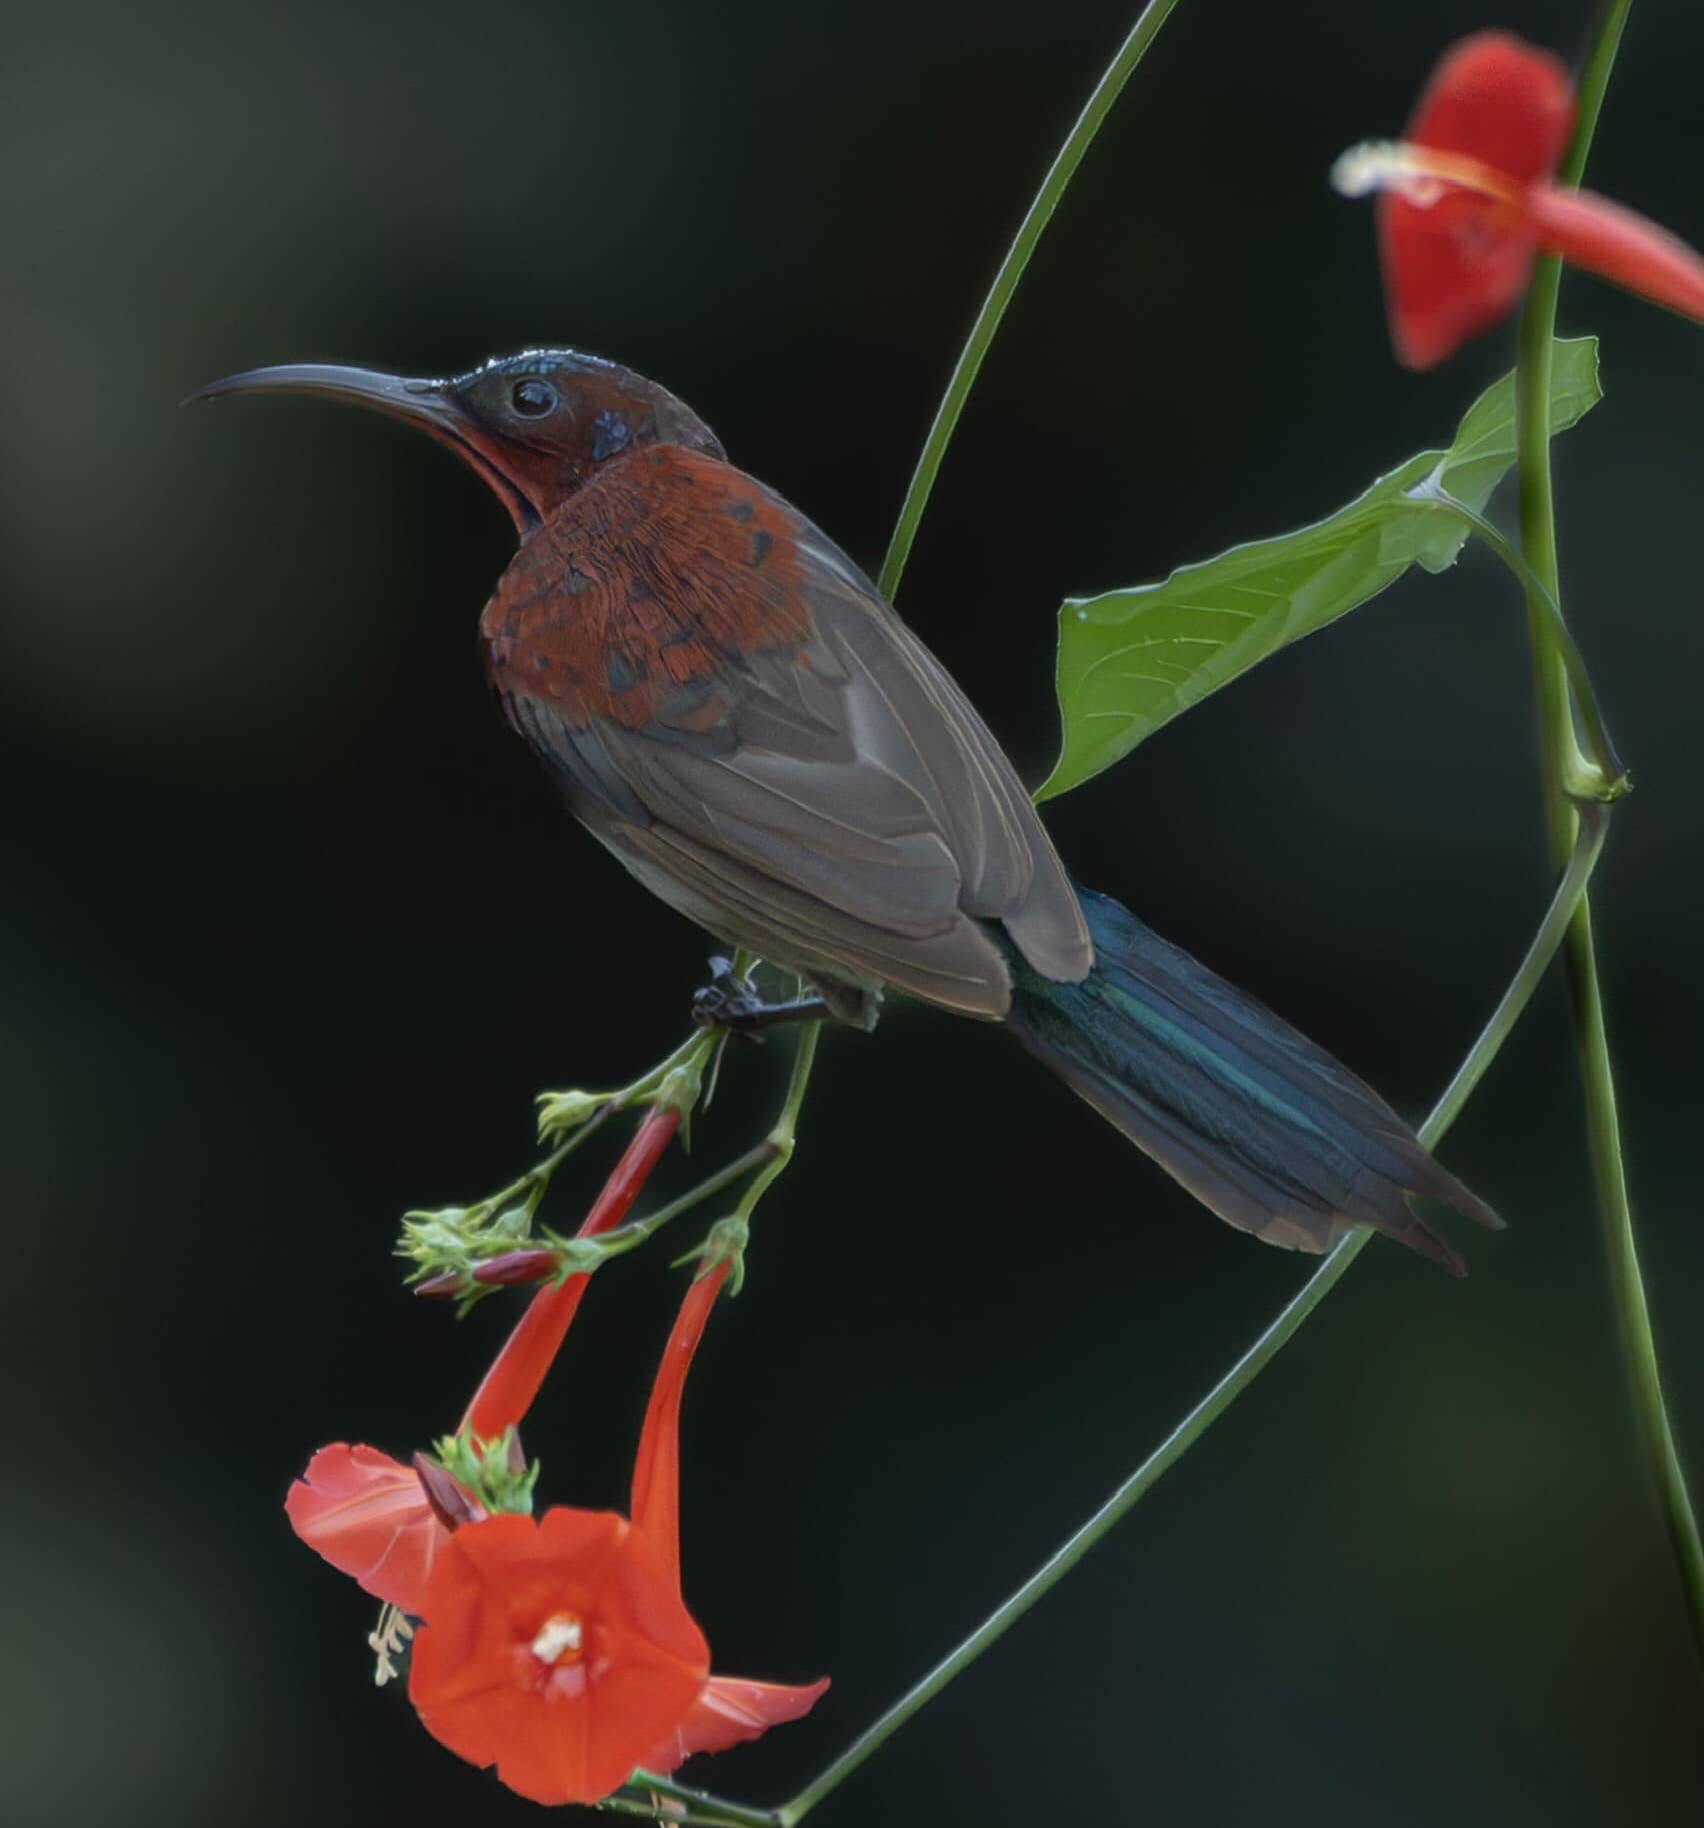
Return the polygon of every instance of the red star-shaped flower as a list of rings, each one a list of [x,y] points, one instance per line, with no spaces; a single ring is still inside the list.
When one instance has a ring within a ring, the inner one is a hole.
[[[441,1550],[412,1657],[409,1693],[425,1727],[448,1748],[476,1765],[495,1765],[500,1781],[520,1794],[542,1803],[592,1803],[612,1793],[686,1717],[706,1684],[710,1654],[702,1633],[686,1611],[665,1558],[644,1534],[618,1515],[556,1507],[539,1520],[515,1515],[493,1516],[458,1530]]]
[[[1427,84],[1403,141],[1357,147],[1338,161],[1333,180],[1348,194],[1379,191],[1378,236],[1392,341],[1402,363],[1418,370],[1440,363],[1464,341],[1500,321],[1520,301],[1538,252],[1554,253],[1684,315],[1704,319],[1704,261],[1666,230],[1608,200],[1554,182],[1575,121],[1573,82],[1559,59],[1504,32],[1486,32],[1460,41],[1445,54]]]

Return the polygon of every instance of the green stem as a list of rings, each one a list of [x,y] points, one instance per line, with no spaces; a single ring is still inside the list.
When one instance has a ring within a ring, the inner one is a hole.
[[[1608,1252],[1613,1301],[1629,1374],[1640,1439],[1654,1479],[1699,1654],[1704,1658],[1704,1549],[1668,1417],[1628,1196],[1589,901],[1583,899],[1568,929],[1563,953],[1583,1082],[1595,1190]],[[1559,570],[1549,452],[1548,398],[1560,265],[1553,257],[1537,263],[1520,325],[1516,397],[1522,543],[1527,562],[1552,597],[1559,598]],[[1532,614],[1529,626],[1540,720],[1546,812],[1554,850],[1566,846],[1577,814],[1566,787],[1578,756],[1565,661],[1549,618]],[[1631,0],[1613,0],[1604,10],[1581,80],[1578,123],[1562,173],[1565,182],[1579,182]]]
[[[1516,972],[1473,1049],[1467,1055],[1416,1134],[1428,1148],[1433,1150],[1455,1121],[1540,984],[1579,908],[1585,904],[1589,881],[1600,854],[1609,823],[1609,809],[1594,801],[1581,806],[1575,843],[1547,912]]]
[[[1576,86],[1576,116],[1574,132],[1558,174],[1561,183],[1577,187],[1581,181],[1632,0],[1603,0],[1597,25]]]
[[[1349,1268],[1373,1234],[1361,1229],[1342,1239],[1259,1337],[1167,1437],[1043,1566],[801,1792],[775,1812],[781,1828],[791,1828],[848,1777],[902,1725],[988,1649],[1121,1521],[1267,1367]],[[1609,821],[1606,809],[1594,804],[1583,810],[1578,841],[1548,910],[1517,971],[1485,1027],[1418,1133],[1429,1147],[1435,1145],[1461,1111],[1538,986],[1582,900]]]
[[[769,1158],[742,1197],[734,1216],[747,1220],[765,1192],[786,1169],[794,1152],[797,1123],[813,1067],[822,1023],[812,1020],[801,1027],[788,1087],[781,1112],[762,1146]]]
[[[679,1822],[715,1824],[719,1828],[736,1825],[740,1828],[778,1828],[780,1818],[777,1811],[759,1809],[725,1799],[677,1782],[673,1779],[640,1769],[635,1771],[629,1781],[630,1788],[647,1790],[686,1807],[688,1813],[669,1812],[643,1804],[628,1803],[623,1799],[610,1799],[606,1806],[623,1808],[623,1812],[648,1814],[655,1820],[671,1824]]]
[[[1031,257],[1060,200],[1116,99],[1174,8],[1178,0],[1149,0],[1089,97],[1072,130],[1060,148],[1014,238],[956,362],[917,463],[879,575],[879,592],[891,602],[894,598],[940,465],[983,361]]]
[[[684,1807],[663,1802],[648,1802],[617,1795],[603,1799],[594,1805],[596,1810],[641,1818],[671,1828],[744,1828],[748,1818],[717,1814],[705,1814]],[[760,1817],[766,1828],[775,1828],[773,1816]]]
[[[774,1163],[777,1152],[773,1137],[768,1137],[655,1212],[631,1220],[597,1237],[564,1241],[574,1266],[570,1273],[583,1273],[644,1243],[668,1224],[723,1191],[756,1168],[770,1168]]]
[[[506,1186],[479,1203],[499,1211],[524,1195],[534,1210],[555,1173],[568,1158],[597,1132],[621,1107],[612,1100],[576,1129],[548,1156],[528,1169]]]

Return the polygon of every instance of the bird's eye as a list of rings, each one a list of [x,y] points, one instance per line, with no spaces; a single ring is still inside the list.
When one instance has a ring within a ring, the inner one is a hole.
[[[547,382],[534,377],[517,382],[512,391],[512,406],[518,414],[528,417],[541,417],[554,410],[558,402],[556,390]]]

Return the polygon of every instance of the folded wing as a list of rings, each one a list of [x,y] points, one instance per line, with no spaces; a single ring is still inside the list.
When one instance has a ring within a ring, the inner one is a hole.
[[[998,919],[1033,969],[1072,982],[1087,973],[1093,951],[1069,882],[1010,763],[945,671],[897,619],[854,565],[804,518],[740,471],[704,454],[668,449],[639,451],[578,494],[527,543],[486,614],[487,653],[513,722],[562,782],[578,814],[658,892],[727,937],[751,940],[776,961],[894,987],[968,1013],[998,1017],[1010,1003],[1006,961],[979,922]]]

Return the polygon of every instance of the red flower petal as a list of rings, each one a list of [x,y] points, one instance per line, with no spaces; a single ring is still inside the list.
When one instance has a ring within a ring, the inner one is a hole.
[[[1528,219],[1541,246],[1582,268],[1602,276],[1647,299],[1695,319],[1704,320],[1704,259],[1676,236],[1637,213],[1598,195],[1542,184],[1534,187],[1528,198]]]
[[[1567,68],[1557,56],[1504,32],[1488,31],[1465,38],[1450,48],[1436,66],[1404,136],[1408,143],[1467,155],[1523,183],[1552,177],[1558,165],[1574,123],[1574,91]]]
[[[492,1440],[523,1419],[555,1358],[582,1297],[588,1278],[581,1274],[538,1292],[484,1377],[460,1425],[481,1440]],[[681,1111],[672,1107],[651,1107],[579,1228],[578,1236],[593,1236],[615,1227],[626,1215],[680,1125]]]
[[[644,1768],[664,1776],[673,1772],[687,1757],[699,1753],[713,1754],[761,1736],[768,1728],[803,1717],[830,1685],[827,1677],[808,1685],[793,1686],[711,1675],[680,1727],[641,1761]]]
[[[451,1538],[428,1504],[415,1471],[370,1446],[335,1443],[319,1450],[287,1495],[285,1507],[295,1533],[334,1567],[355,1579],[364,1590],[412,1615],[421,1614],[438,1551]]]
[[[1377,226],[1392,338],[1401,362],[1417,369],[1435,365],[1471,336],[1499,321],[1522,295],[1539,241],[1518,204],[1448,187],[1431,207],[1421,207],[1395,191],[1380,195]],[[1526,186],[1553,176],[1572,129],[1574,102],[1571,79],[1560,60],[1505,33],[1487,32],[1461,41],[1446,53],[1427,85],[1404,139],[1414,145],[1468,156]]]
[[[428,1731],[471,1764],[496,1767],[501,1782],[539,1803],[595,1802],[617,1789],[651,1749],[677,1731],[705,1685],[709,1659],[705,1639],[679,1599],[671,1572],[648,1540],[617,1515],[556,1508],[539,1521],[507,1513],[457,1530],[440,1552],[411,1661],[409,1693]],[[547,1655],[536,1647],[562,1622],[572,1622],[573,1647]]]
[[[679,1590],[678,1508],[679,1504],[679,1417],[685,1381],[710,1313],[732,1266],[724,1260],[689,1286],[656,1374],[641,1434],[632,1481],[631,1508],[634,1528],[650,1537],[665,1561]]]

